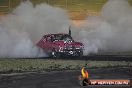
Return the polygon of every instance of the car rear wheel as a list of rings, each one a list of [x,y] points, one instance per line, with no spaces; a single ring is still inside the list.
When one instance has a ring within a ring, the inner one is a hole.
[[[60,54],[54,50],[52,50],[51,54],[52,58],[59,58],[60,56]]]

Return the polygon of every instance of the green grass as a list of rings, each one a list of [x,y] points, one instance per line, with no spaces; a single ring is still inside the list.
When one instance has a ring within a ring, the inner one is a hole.
[[[80,10],[78,11],[82,10],[80,11],[85,10],[100,11],[102,7],[107,1],[108,0],[30,0],[34,5],[42,3],[47,3],[53,6],[56,6],[61,7],[65,9],[67,9],[71,11],[77,11]],[[11,3],[11,7],[13,8],[19,5],[21,0],[10,0]],[[0,0],[0,7],[2,5],[6,5],[4,4],[8,5],[8,2],[9,0]],[[132,0],[128,0],[131,5],[132,5]]]
[[[69,14],[70,14],[70,18],[74,20],[82,20],[86,18],[87,17],[87,13],[88,14],[95,12],[95,14],[90,14],[92,15],[96,15],[96,11],[97,13],[98,14],[102,7],[107,1],[108,0],[29,0],[35,5],[42,3],[46,3],[53,6],[62,8],[68,10]],[[9,8],[2,8],[0,7],[0,12],[5,12],[3,13],[11,12],[13,9],[14,8],[20,4],[21,0],[10,0],[11,3],[10,7],[11,6],[10,10]],[[6,3],[7,5],[9,0],[0,0],[0,6],[5,5]],[[132,0],[128,0],[131,5],[132,5]]]
[[[23,72],[27,71],[25,72],[34,71],[46,71],[61,70],[78,70],[82,68],[83,67],[89,68],[100,67],[110,67],[125,66],[132,66],[132,62],[118,61],[91,61],[75,60],[53,60],[49,59],[51,60],[43,59],[0,59],[0,72]]]
[[[89,10],[96,11],[100,10],[103,5],[106,1],[107,0],[36,0],[38,1],[34,0],[30,0],[35,4],[43,3],[47,3],[53,6],[61,7],[62,8],[72,11],[80,11]]]

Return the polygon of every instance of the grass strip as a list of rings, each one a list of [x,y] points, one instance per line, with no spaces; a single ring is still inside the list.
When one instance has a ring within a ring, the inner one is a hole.
[[[3,73],[19,72],[24,72],[39,71],[53,71],[58,70],[56,71],[61,70],[77,70],[83,68],[81,67],[92,68],[98,67],[96,68],[105,67],[122,67],[120,66],[125,67],[132,66],[132,62],[120,61],[91,61],[75,60],[60,60],[44,59],[0,59],[0,72]]]

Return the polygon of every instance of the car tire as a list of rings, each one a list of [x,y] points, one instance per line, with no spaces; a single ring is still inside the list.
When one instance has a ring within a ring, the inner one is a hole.
[[[81,58],[83,57],[83,51],[79,51],[81,52],[78,52],[78,57]]]
[[[53,49],[51,53],[52,58],[59,58],[60,56],[61,55],[54,50],[56,49]]]

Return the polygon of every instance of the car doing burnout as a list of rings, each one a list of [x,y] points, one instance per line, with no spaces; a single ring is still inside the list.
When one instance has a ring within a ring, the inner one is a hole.
[[[63,55],[64,57],[64,55],[67,56],[77,56],[81,57],[83,54],[83,44],[79,42],[75,42],[71,36],[69,35],[71,34],[46,34],[48,35],[44,35],[41,40],[37,43],[37,47],[38,46],[44,50],[44,51],[48,53],[49,56],[55,57],[59,57]]]

